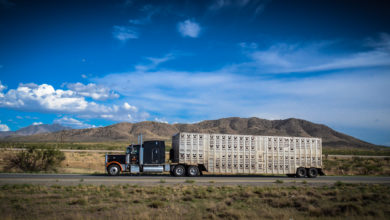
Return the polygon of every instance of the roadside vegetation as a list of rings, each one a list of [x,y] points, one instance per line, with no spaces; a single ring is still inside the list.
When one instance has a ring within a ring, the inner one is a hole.
[[[57,171],[62,161],[64,161],[65,157],[64,153],[55,148],[46,148],[42,149],[35,146],[30,146],[26,149],[18,152],[12,155],[5,159],[6,166],[5,169],[8,170],[16,169],[21,171],[28,172],[51,171]]]
[[[332,158],[324,159],[323,164],[324,170],[327,175],[383,175],[390,176],[390,157],[382,158],[364,158],[355,157],[351,158],[347,158],[343,159],[339,158]]]
[[[359,155],[378,156],[390,156],[390,147],[378,147],[374,149],[370,149],[366,150],[353,148],[341,148],[343,149],[330,148],[324,147],[322,152],[324,156],[329,155]]]
[[[121,219],[226,219],[260,219],[264,218],[279,219],[301,219],[305,218],[322,219],[334,218],[343,219],[347,218],[360,219],[390,219],[390,185],[356,185],[339,182],[333,185],[314,187],[298,183],[294,186],[277,186],[269,187],[239,186],[198,186],[189,184],[172,186],[154,186],[143,187],[135,185],[117,185],[113,186],[93,185],[64,186],[60,185],[45,186],[39,185],[6,185],[0,186],[0,219],[106,219],[110,218]]]

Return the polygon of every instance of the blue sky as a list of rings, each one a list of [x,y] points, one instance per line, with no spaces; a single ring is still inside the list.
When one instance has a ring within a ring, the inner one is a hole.
[[[237,0],[191,1],[22,1],[0,0],[0,130],[16,130],[27,125],[58,123],[76,128],[103,126],[125,121],[132,122],[148,120],[172,123],[189,123],[232,116],[274,119],[299,118],[327,125],[337,130],[376,144],[390,145],[390,49],[390,9],[385,1],[269,1]]]

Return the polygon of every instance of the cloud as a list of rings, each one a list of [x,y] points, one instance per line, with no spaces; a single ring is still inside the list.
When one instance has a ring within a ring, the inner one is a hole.
[[[199,36],[201,29],[200,25],[197,23],[193,21],[189,20],[184,20],[186,21],[180,22],[178,23],[177,27],[179,32],[183,37],[187,37],[196,38]]]
[[[265,49],[259,50],[256,43],[243,43],[239,44],[251,60],[245,63],[235,64],[229,67],[238,70],[265,73],[302,73],[324,71],[328,71],[348,69],[386,66],[390,66],[390,37],[384,36],[375,40],[371,39],[371,43],[366,46],[365,50],[351,52],[347,54],[327,53],[321,52],[326,50],[340,42],[332,41],[323,41],[304,43],[297,43],[293,44],[281,43],[275,44]]]
[[[135,69],[138,71],[146,71],[154,69],[159,65],[168,61],[171,60],[175,59],[175,55],[173,53],[169,53],[161,57],[149,57],[145,58],[150,62],[147,64],[139,64],[135,66]]]
[[[152,21],[152,17],[160,11],[160,8],[156,7],[154,7],[151,5],[145,5],[139,10],[145,14],[143,17],[141,17],[134,19],[130,19],[129,22],[130,23],[134,25],[144,25],[149,23]]]
[[[87,75],[83,74],[81,74],[81,77],[84,79],[88,78]]]
[[[40,125],[44,123],[40,122],[33,122],[32,126],[33,125]]]
[[[88,124],[74,118],[65,116],[66,117],[64,117],[57,119],[54,120],[53,123],[59,124],[70,127],[75,128],[93,128],[97,126],[89,124]]]
[[[67,88],[79,95],[86,97],[90,97],[95,100],[100,100],[115,99],[119,97],[120,96],[113,91],[108,88],[103,86],[90,83],[86,85],[83,84],[79,82],[75,83],[67,83],[65,84]]]
[[[0,107],[32,112],[69,114],[75,114],[82,118],[95,118],[108,119],[114,121],[131,121],[129,122],[144,120],[150,116],[145,112],[139,112],[137,108],[126,108],[125,106],[116,104],[108,105],[85,100],[85,95],[92,96],[92,94],[85,94],[81,95],[77,91],[57,89],[50,85],[46,84],[39,85],[32,83],[27,84],[20,84],[17,89],[11,89],[5,93],[0,92]]]
[[[270,0],[214,0],[209,7],[209,10],[216,11],[229,8],[240,9],[245,8],[253,13],[254,17],[262,13],[265,9]]]
[[[164,120],[166,119],[157,118],[156,116],[155,121],[160,123],[164,123],[168,124],[168,121]]]
[[[0,131],[10,131],[10,128],[5,124],[1,124],[1,120],[0,123]]]
[[[137,39],[139,36],[138,32],[134,29],[134,27],[123,26],[119,26],[115,25],[113,28],[113,32],[112,33],[114,37],[115,38],[123,42],[125,42],[130,39]]]
[[[390,102],[386,96],[390,91],[389,59],[385,59],[387,55],[387,44],[385,40],[376,39],[376,44],[357,51],[341,54],[328,50],[337,42],[331,41],[325,41],[310,43],[277,44],[265,49],[259,49],[258,44],[247,43],[239,44],[247,57],[248,61],[227,66],[213,71],[201,72],[146,68],[124,73],[117,73],[109,74],[101,78],[95,78],[94,82],[111,88],[115,88],[117,92],[137,106],[141,106],[153,115],[162,115],[170,121],[186,122],[224,117],[237,116],[247,117],[254,116],[272,119],[280,119],[292,117],[296,117],[330,125],[380,128],[390,131]],[[314,73],[319,71],[329,71],[321,74],[302,74],[305,73]],[[382,55],[374,56],[379,51]]]

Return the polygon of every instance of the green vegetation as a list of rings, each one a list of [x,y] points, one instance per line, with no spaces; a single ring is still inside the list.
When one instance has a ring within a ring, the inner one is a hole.
[[[342,158],[334,159],[324,159],[323,163],[324,171],[327,175],[390,175],[390,157],[384,158],[364,158],[355,157],[351,158],[340,159]]]
[[[279,180],[279,179],[274,182],[276,183],[281,184],[285,181],[282,180]]]
[[[379,156],[390,156],[390,147],[377,147],[373,149],[363,150],[364,149],[348,148],[340,148],[342,149],[330,148],[324,147],[322,152],[324,156],[329,155],[360,155]]]
[[[59,166],[61,162],[65,160],[65,156],[63,152],[59,151],[58,149],[52,148],[39,149],[39,148],[33,146],[29,146],[26,150],[21,151],[11,157],[7,158],[8,161],[7,170],[15,168],[26,172],[49,171],[56,171]]]
[[[186,178],[185,183],[192,183],[190,184],[195,183],[195,180],[187,179]]]
[[[111,218],[122,219],[132,218],[137,219],[260,219],[268,218],[277,219],[335,218],[340,219],[390,219],[390,185],[380,185],[350,184],[339,182],[335,184],[315,187],[298,185],[288,186],[283,185],[268,187],[242,186],[203,186],[187,185],[165,186],[164,185],[143,187],[132,185],[99,186],[95,185],[62,186],[58,185],[47,186],[26,184],[22,185],[6,185],[0,186],[0,219],[107,219]]]

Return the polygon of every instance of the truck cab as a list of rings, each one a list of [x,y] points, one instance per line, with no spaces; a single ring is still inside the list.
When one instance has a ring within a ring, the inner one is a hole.
[[[146,141],[141,144],[133,145],[135,144],[129,145],[126,149],[126,154],[122,155],[110,155],[106,154],[105,159],[105,163],[106,169],[109,175],[114,176],[118,175],[122,172],[137,173],[161,173],[165,171],[170,171],[170,165],[165,163],[165,141],[153,140],[155,141]]]

